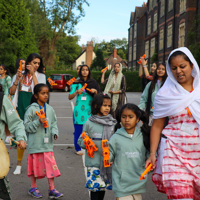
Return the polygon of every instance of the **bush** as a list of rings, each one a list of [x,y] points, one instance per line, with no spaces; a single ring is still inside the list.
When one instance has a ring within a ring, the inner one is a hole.
[[[126,79],[127,87],[126,92],[141,92],[142,90],[142,82],[138,75],[138,71],[135,71],[131,72],[124,72],[123,74],[125,75]],[[46,72],[46,76],[50,76],[52,74],[71,74],[75,77],[77,77],[77,75],[76,71],[72,70],[64,71],[65,70],[59,71],[53,70],[55,71],[48,71]],[[98,71],[92,71],[91,73],[93,78],[98,82],[102,91],[104,90],[105,86],[106,85],[101,84],[101,77],[102,73]],[[105,78],[108,78],[110,71],[107,71],[105,75]]]

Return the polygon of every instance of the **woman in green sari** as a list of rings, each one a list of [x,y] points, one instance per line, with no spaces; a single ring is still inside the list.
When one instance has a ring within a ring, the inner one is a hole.
[[[22,120],[24,120],[24,115],[27,108],[30,105],[31,97],[33,93],[34,86],[38,84],[38,83],[42,83],[46,84],[46,77],[43,73],[43,64],[42,59],[38,54],[34,53],[31,53],[27,58],[25,66],[25,71],[23,75],[22,74],[19,69],[17,72],[16,79],[11,88],[10,89],[10,94],[13,95],[16,93],[18,94],[17,109],[19,115]],[[17,166],[14,172],[14,174],[21,174],[21,163],[23,156],[24,150],[23,152],[18,150],[18,159]]]

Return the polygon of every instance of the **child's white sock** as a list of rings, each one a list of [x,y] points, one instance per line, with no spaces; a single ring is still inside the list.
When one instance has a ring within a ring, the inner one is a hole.
[[[21,170],[22,166],[17,165],[15,171],[12,173],[16,175],[21,174]]]

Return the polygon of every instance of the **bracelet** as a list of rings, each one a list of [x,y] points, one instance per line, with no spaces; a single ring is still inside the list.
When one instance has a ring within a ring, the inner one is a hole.
[[[150,155],[156,155],[156,153],[150,153]]]
[[[147,65],[144,65],[143,68],[147,67]]]

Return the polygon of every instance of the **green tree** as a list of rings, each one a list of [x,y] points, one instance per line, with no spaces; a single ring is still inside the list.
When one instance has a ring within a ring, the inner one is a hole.
[[[88,0],[54,0],[50,1],[40,0],[40,7],[41,7],[45,17],[47,18],[50,25],[52,31],[50,35],[49,36],[51,37],[44,37],[40,46],[40,50],[44,58],[45,63],[47,66],[51,66],[54,68],[57,52],[57,46],[56,44],[57,42],[63,34],[64,32],[68,34],[72,33],[73,35],[75,32],[75,25],[79,22],[81,18],[85,16],[84,10],[83,8],[84,4],[89,5],[87,1]],[[39,23],[41,22],[36,22]]]
[[[6,64],[13,70],[15,63],[17,58],[22,57],[26,59],[26,58],[30,53],[34,52],[38,52],[35,42],[34,34],[31,32],[30,25],[30,20],[28,11],[25,8],[25,4],[24,6],[23,0],[1,0],[0,3],[0,38],[0,63],[2,63]]]
[[[76,58],[81,52],[81,48],[78,44],[79,37],[77,36],[68,36],[65,34],[63,34],[57,42],[56,47],[57,45],[57,64],[59,67],[62,66],[65,68],[63,69],[69,68],[72,66],[73,62]]]
[[[113,52],[113,49],[116,48],[118,49],[118,54],[122,59],[127,60],[128,56],[128,42],[126,38],[121,38],[123,39],[117,39],[111,40],[108,42],[107,43],[104,39],[102,42],[98,43],[96,41],[94,48],[95,53],[98,49],[101,49],[105,58],[109,57]]]
[[[96,52],[96,56],[92,63],[90,68],[93,69],[98,70],[102,69],[106,67],[106,63],[104,59],[103,53],[101,49],[98,49]]]
[[[192,53],[195,58],[198,64],[199,62],[200,64],[200,43],[199,28],[200,30],[198,15],[195,18],[194,23],[192,23],[192,26],[188,32],[187,36],[188,42],[188,47]]]

